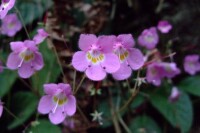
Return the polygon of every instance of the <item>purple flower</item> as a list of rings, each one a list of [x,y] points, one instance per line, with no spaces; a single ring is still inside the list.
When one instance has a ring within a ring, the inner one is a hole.
[[[172,103],[176,102],[179,98],[181,93],[180,92],[177,87],[173,87],[171,91],[171,93],[169,97],[169,101]]]
[[[200,71],[200,66],[199,55],[189,55],[185,57],[184,62],[184,70],[191,75],[197,74],[195,73],[199,71]]]
[[[135,43],[134,40],[131,34],[123,34],[116,37],[115,38],[114,47],[114,52],[118,57],[121,65],[120,66],[119,70],[112,74],[115,79],[118,80],[123,80],[129,78],[131,76],[132,70],[136,70],[142,67],[144,63],[144,59],[143,55],[140,50],[132,47],[136,44]]]
[[[13,70],[18,69],[18,73],[20,77],[25,78],[29,78],[32,74],[33,76],[34,72],[39,70],[42,69],[43,65],[44,65],[42,56],[40,52],[39,53],[38,48],[35,43],[36,42],[29,40],[27,40],[23,42],[20,41],[16,42],[11,42],[10,44],[12,52],[9,56],[7,62],[7,66],[8,68]]]
[[[21,30],[22,26],[20,21],[19,21],[17,16],[14,12],[13,14],[10,14],[6,16],[5,17],[2,21],[1,32],[2,34],[7,35],[10,37],[14,36],[17,32]]]
[[[160,86],[162,78],[166,77],[168,78],[172,78],[179,74],[180,74],[180,70],[177,68],[175,63],[170,63],[160,62],[157,62],[150,64],[147,69],[147,71],[146,78],[148,82],[154,84],[156,86]]]
[[[3,104],[0,99],[0,118],[2,116],[3,110]]]
[[[13,8],[14,4],[15,4],[15,0],[2,0],[2,2],[0,6],[0,19],[3,19],[7,14],[10,9]]]
[[[145,47],[150,50],[154,48],[155,48],[158,43],[159,39],[156,28],[154,27],[150,27],[152,28],[146,29],[144,30],[138,38],[138,42],[141,46]]]
[[[45,40],[48,35],[48,33],[43,29],[38,29],[37,31],[38,33],[34,36],[33,40],[34,40],[36,44],[39,44],[43,42],[44,40],[44,38]]]
[[[157,25],[158,30],[162,33],[167,33],[172,29],[172,25],[167,21],[165,20],[161,20],[163,21],[159,21],[158,26]]]
[[[113,52],[113,46],[115,37],[113,36],[101,36],[97,38],[95,35],[91,34],[81,34],[79,41],[79,48],[83,51],[79,51],[77,52],[73,55],[72,64],[73,66],[76,70],[84,72],[85,71],[87,77],[92,80],[97,81],[102,80],[106,77],[106,73],[112,73],[116,72],[119,68],[120,67],[120,63],[117,56]]]
[[[38,107],[38,111],[42,114],[49,114],[49,118],[52,123],[54,124],[58,124],[64,121],[66,117],[67,116],[71,116],[75,114],[76,110],[76,100],[72,93],[70,85],[68,84],[58,83],[60,84],[44,84],[44,91],[46,95],[45,95],[40,99]]]

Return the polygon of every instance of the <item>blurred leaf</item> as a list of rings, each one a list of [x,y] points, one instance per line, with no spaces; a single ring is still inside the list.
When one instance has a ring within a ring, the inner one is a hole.
[[[178,88],[179,88],[187,92],[197,96],[200,96],[200,87],[199,89],[200,76],[191,76],[193,77],[189,77],[183,80],[179,83]]]
[[[49,1],[43,0],[18,0],[17,3],[17,7],[21,14],[25,24],[28,24],[33,22],[34,20],[39,18],[42,17],[43,13],[49,8],[53,5],[53,4],[52,0],[47,0]]]
[[[155,122],[154,120],[149,117],[145,115],[141,116],[139,116],[135,118],[131,121],[130,126],[129,126],[132,132],[133,133],[161,133],[161,131],[159,127]]]
[[[38,121],[38,124],[34,125],[33,123],[31,126],[28,130],[28,133],[31,133],[29,132],[34,133],[47,133],[45,132],[52,133],[62,133],[61,129],[57,126],[55,125],[54,125],[47,120],[43,119],[42,119]]]
[[[15,119],[9,124],[8,129],[12,129],[17,127],[23,124],[26,120],[30,118],[33,113],[35,113],[38,102],[38,100],[36,96],[32,93],[28,92],[19,92],[15,94],[12,99],[13,103],[12,101],[12,109],[13,113],[20,119]]]
[[[6,94],[8,93],[12,86],[15,82],[17,78],[17,73],[11,70],[5,69],[4,70],[1,74],[0,72],[0,86],[1,84],[0,93],[0,97],[2,97]]]
[[[193,110],[192,106],[191,101],[186,93],[182,92],[181,91],[181,95],[179,98],[175,103],[170,103],[168,100],[168,96],[162,92],[165,92],[161,89],[154,94],[152,94],[150,100],[152,104],[173,126],[179,128],[183,133],[188,132],[191,127],[192,123],[193,115]]]
[[[132,102],[130,106],[131,108],[132,109],[137,108],[139,106],[144,102],[145,98],[143,96],[139,95],[138,94]]]
[[[32,82],[33,88],[37,89],[37,91],[38,89],[41,96],[43,93],[43,84],[47,83],[54,82],[56,81],[61,72],[59,65],[57,62],[57,60],[54,52],[52,51],[54,50],[49,49],[47,45],[46,40],[44,43],[40,44],[40,52],[42,53],[44,61],[44,67],[38,72],[33,76],[32,77]]]

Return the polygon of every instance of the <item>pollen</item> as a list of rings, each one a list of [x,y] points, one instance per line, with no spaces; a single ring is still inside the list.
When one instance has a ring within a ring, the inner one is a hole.
[[[34,53],[30,51],[26,50],[20,53],[20,57],[26,62],[28,62],[34,59]]]

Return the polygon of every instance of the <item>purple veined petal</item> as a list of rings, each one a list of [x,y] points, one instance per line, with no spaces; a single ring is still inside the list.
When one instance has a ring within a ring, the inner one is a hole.
[[[56,84],[51,83],[49,84],[44,84],[43,86],[45,94],[51,95],[54,96],[52,95],[56,95],[61,92],[59,90],[61,89],[58,89],[58,85]]]
[[[73,55],[72,62],[73,67],[77,70],[82,72],[86,70],[89,64],[89,63],[86,58],[86,53],[82,51],[79,51],[77,52]]]
[[[27,47],[25,47],[23,42],[19,41],[15,42],[11,42],[10,45],[12,51],[17,53],[22,51]]]
[[[42,56],[42,54],[38,52],[35,52],[34,57],[35,55],[33,62],[32,60],[32,64],[35,70],[39,70],[43,68],[44,64]]]
[[[43,95],[39,102],[38,108],[38,112],[42,114],[48,114],[54,107],[52,99],[52,96],[48,95],[45,95],[44,97]]]
[[[127,58],[128,63],[133,70],[136,70],[141,68],[144,64],[144,57],[140,50],[135,48],[132,48],[128,50],[130,55],[129,54],[128,60]]]
[[[1,102],[0,104],[0,117],[2,116],[3,110],[3,106]]]
[[[197,74],[195,73],[199,71],[200,71],[200,66],[199,55],[194,55],[196,54],[192,55],[187,55],[184,59],[184,70],[191,75]]]
[[[159,21],[158,26],[157,25],[158,30],[162,33],[167,33],[172,29],[172,25],[167,21],[165,20],[161,20],[163,21]]]
[[[59,88],[64,91],[67,96],[72,94],[72,90],[70,85],[69,84],[59,83],[58,85],[58,89]]]
[[[113,78],[117,80],[123,80],[127,79],[131,76],[132,70],[125,61],[124,63],[121,63],[121,65],[118,71],[112,74]]]
[[[24,44],[28,49],[29,47],[29,50],[34,51],[38,51],[38,48],[35,42],[31,40],[26,40],[25,39]]]
[[[94,81],[98,81],[103,80],[106,76],[106,71],[99,65],[92,65],[88,68],[87,68],[86,72],[86,76],[90,79]]]
[[[67,115],[64,111],[63,113],[63,107],[61,106],[62,107],[58,107],[54,113],[52,112],[49,113],[49,118],[51,122],[52,123],[56,125],[62,123],[65,119]]]
[[[18,73],[21,78],[27,78],[31,77],[34,73],[34,70],[31,65],[31,62],[25,63],[24,61],[23,64],[21,66],[20,68],[19,66]]]
[[[36,44],[39,44],[43,42],[44,40],[44,38],[45,40],[48,35],[48,33],[43,29],[38,29],[37,31],[38,33],[34,36],[33,40],[34,40]]]
[[[18,69],[18,67],[19,65],[22,60],[17,53],[11,52],[13,53],[10,53],[9,57],[8,55],[7,63],[6,64],[9,69],[13,70]]]
[[[135,44],[135,42],[131,34],[122,34],[117,36],[117,41],[121,42],[124,46],[124,47],[128,49],[128,48],[132,48]]]
[[[97,43],[97,37],[95,35],[91,34],[81,34],[79,40],[79,48],[83,51],[88,51],[90,47],[90,46]]]
[[[154,64],[150,64],[147,69],[146,78],[147,82],[154,84],[156,86],[160,86],[161,82],[161,80],[163,77],[163,72],[160,67],[159,67],[157,63],[152,63]]]
[[[8,7],[6,8],[9,10],[14,7],[15,1],[16,0],[10,0],[9,3]]]
[[[97,45],[101,47],[104,54],[105,53],[111,53],[113,50],[114,43],[116,39],[116,36],[111,35],[109,36],[99,36],[98,38]]]
[[[7,14],[8,13],[8,9],[4,9],[4,10],[1,9],[2,7],[1,5],[0,9],[0,19],[4,19],[4,18]]]
[[[64,110],[68,116],[71,116],[75,114],[76,110],[76,100],[74,96],[73,95],[69,95],[68,97],[68,101],[67,102],[64,106]]]
[[[113,73],[117,71],[120,67],[120,63],[118,58],[115,54],[111,53],[107,53],[109,54],[104,54],[105,58],[105,59],[102,63],[101,61],[101,65],[106,72],[109,73]]]

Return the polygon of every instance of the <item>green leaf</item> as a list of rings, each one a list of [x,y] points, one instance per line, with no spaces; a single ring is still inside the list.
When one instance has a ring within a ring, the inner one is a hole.
[[[130,106],[132,110],[133,109],[134,109],[141,105],[144,101],[145,99],[143,96],[139,95],[137,95],[132,102]]]
[[[5,70],[1,73],[0,74],[0,87],[1,85],[0,90],[0,97],[2,97],[7,94],[15,82],[17,78],[17,73],[13,71],[7,69],[3,69]]]
[[[21,14],[25,24],[28,24],[33,22],[34,20],[39,18],[42,17],[43,13],[49,8],[53,5],[53,4],[52,0],[47,0],[49,1],[43,0],[18,0],[16,6],[17,4],[17,7]]]
[[[192,123],[193,115],[193,110],[190,98],[189,97],[186,93],[182,92],[180,98],[174,103],[170,103],[168,100],[168,95],[164,93],[165,92],[161,89],[155,93],[151,95],[150,100],[151,103],[174,127],[178,127],[181,131],[182,132],[188,132],[191,127]]]
[[[41,121],[40,119],[36,125],[34,124],[32,124],[30,128],[29,128],[27,133],[47,133],[45,132],[52,133],[62,133],[61,129],[57,126],[55,125],[54,125],[47,120],[43,119],[41,119]]]
[[[129,126],[132,132],[133,133],[161,133],[161,131],[159,127],[155,122],[154,120],[153,120],[149,117],[145,115],[141,116],[136,117],[134,120],[133,119],[129,125],[131,126]]]
[[[189,77],[183,80],[179,83],[178,88],[183,90],[191,94],[198,96],[200,96],[200,90],[199,86],[200,80],[200,76],[191,76],[193,77]]]
[[[37,97],[33,94],[29,92],[19,92],[15,94],[12,99],[13,103],[12,101],[12,109],[13,113],[20,119],[15,119],[9,124],[8,129],[12,129],[17,127],[23,124],[26,120],[30,118],[33,113],[35,113],[38,102],[38,101]]]
[[[40,52],[42,53],[44,61],[44,67],[33,76],[32,77],[32,84],[33,88],[37,89],[37,91],[38,89],[41,96],[43,93],[43,84],[53,82],[55,82],[59,76],[61,72],[61,70],[58,63],[57,64],[57,60],[54,52],[52,51],[54,50],[49,49],[47,45],[46,40],[44,43],[40,44]]]

